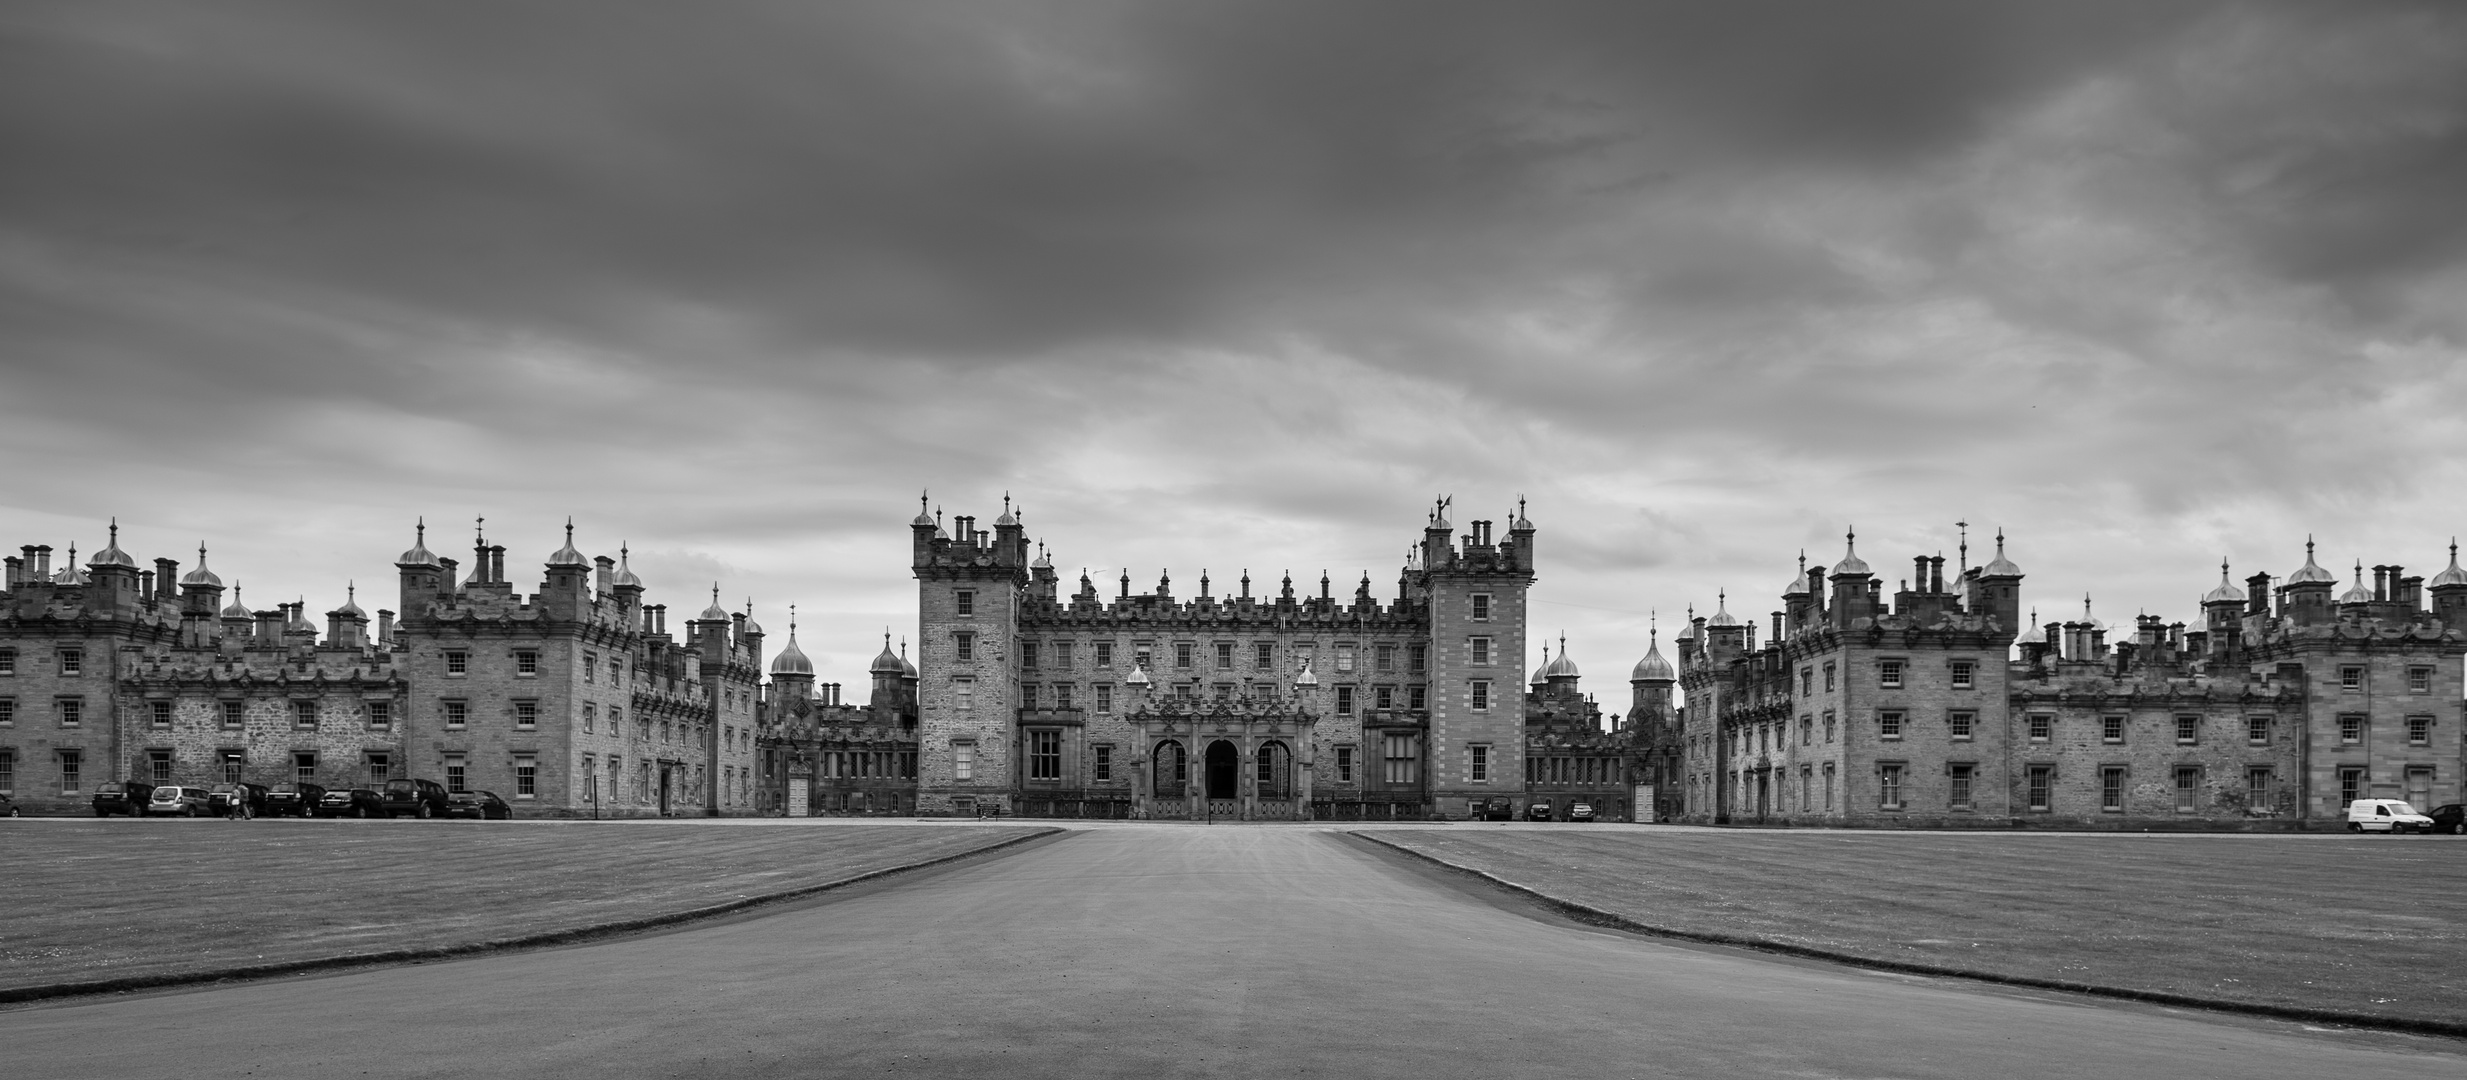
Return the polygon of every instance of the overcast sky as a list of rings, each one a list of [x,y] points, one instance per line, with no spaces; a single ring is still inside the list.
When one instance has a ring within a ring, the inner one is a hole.
[[[1193,591],[1198,575],[1371,579],[1384,598],[1434,496],[1502,522],[1522,494],[1541,533],[1532,629],[1567,636],[1592,689],[1617,700],[1658,608],[1665,638],[1686,605],[1768,613],[1802,550],[1830,565],[1849,526],[1888,586],[1971,522],[1975,563],[2002,527],[2040,613],[2190,617],[2219,564],[2286,575],[2316,533],[2325,565],[2396,562],[2430,575],[2467,521],[2467,5],[1222,3],[546,4],[19,3],[0,12],[0,541],[96,548],[113,514],[133,555],[192,560],[199,540],[256,607],[305,594],[314,612],[338,605],[347,579],[391,607],[394,557],[426,514],[434,549],[466,558],[475,515],[528,584],[571,513],[586,554],[630,543],[655,600],[699,611],[713,581],[782,637],[792,601],[823,679],[859,684],[883,626],[915,632],[906,525],[919,496],[990,523],[1009,491],[1064,572]]]

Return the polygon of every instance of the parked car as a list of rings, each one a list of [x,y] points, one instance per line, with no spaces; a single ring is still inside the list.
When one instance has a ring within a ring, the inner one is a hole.
[[[2432,832],[2434,823],[2431,818],[2419,813],[2406,801],[2393,799],[2358,799],[2349,804],[2347,817],[2349,830],[2353,832]]]
[[[364,818],[384,816],[384,800],[376,790],[364,788],[326,790],[315,805],[314,814],[321,818],[351,817]]]
[[[0,816],[13,817],[19,817],[21,813],[11,797],[4,793],[0,793]]]
[[[1531,821],[1547,821],[1552,820],[1552,802],[1548,799],[1535,799],[1527,806],[1527,818]]]
[[[442,785],[426,779],[398,778],[389,780],[382,793],[384,816],[391,818],[403,814],[409,814],[417,818],[428,818],[443,814],[447,808],[447,794]]]
[[[286,783],[274,786],[265,796],[264,813],[269,816],[293,816],[308,818],[327,790],[320,785],[309,783]]]
[[[1579,801],[1570,804],[1567,813],[1567,820],[1573,822],[1591,822],[1596,820],[1596,812],[1591,803]]]
[[[490,820],[511,819],[512,813],[511,806],[494,793],[487,791],[472,791],[448,794],[444,817],[466,817]]]
[[[202,816],[212,812],[212,792],[203,787],[176,785],[163,785],[152,788],[145,812],[150,816],[180,816],[193,817]]]
[[[152,785],[138,782],[106,782],[97,786],[92,797],[94,813],[99,817],[122,814],[134,817],[143,816],[153,789]]]
[[[1480,819],[1490,821],[1514,821],[1514,809],[1512,800],[1505,796],[1496,796],[1489,799],[1480,809]]]
[[[2459,804],[2453,803],[2434,808],[2427,815],[2433,822],[2433,831],[2437,833],[2447,833],[2455,835],[2467,835],[2467,804]]]
[[[228,816],[236,810],[245,810],[245,816],[254,816],[264,814],[268,789],[263,784],[243,783],[216,785],[210,792],[210,811],[218,816]]]

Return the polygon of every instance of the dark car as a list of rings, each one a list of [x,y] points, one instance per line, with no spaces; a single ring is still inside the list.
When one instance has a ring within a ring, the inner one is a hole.
[[[1527,818],[1531,821],[1552,821],[1552,802],[1547,799],[1536,799],[1530,803],[1527,809]]]
[[[212,790],[210,801],[210,811],[218,816],[228,816],[237,810],[244,816],[256,816],[265,813],[265,799],[269,789],[262,784],[244,783],[216,785]]]
[[[1497,796],[1489,799],[1480,809],[1480,819],[1488,821],[1512,821],[1514,817],[1514,809],[1512,800],[1505,796]]]
[[[512,816],[511,806],[495,794],[484,790],[448,794],[444,817],[466,817],[487,820],[510,820]]]
[[[327,790],[314,783],[286,783],[277,785],[266,794],[263,812],[269,816],[286,816],[309,817]]]
[[[146,809],[147,816],[174,816],[197,817],[211,812],[213,794],[204,787],[176,785],[160,785],[152,790]]]
[[[0,793],[0,815],[13,818],[20,816],[20,812],[11,797],[4,793]]]
[[[441,815],[447,810],[447,794],[444,788],[436,782],[424,779],[399,778],[388,781],[382,793],[384,817],[393,817],[404,814],[423,819]]]
[[[2458,835],[2467,835],[2467,804],[2447,804],[2432,809],[2427,815],[2434,822],[2431,832]]]
[[[152,785],[135,782],[122,783],[107,782],[97,786],[92,797],[92,806],[97,817],[123,814],[134,817],[143,817],[153,789]]]
[[[1592,822],[1597,820],[1596,810],[1592,804],[1580,801],[1571,803],[1568,809],[1567,818],[1570,822]]]
[[[347,817],[364,818],[385,816],[383,797],[375,790],[364,788],[326,790],[314,806],[314,815],[321,818]]]

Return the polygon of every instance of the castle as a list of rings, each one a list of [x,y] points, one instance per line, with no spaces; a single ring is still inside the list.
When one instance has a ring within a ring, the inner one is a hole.
[[[623,556],[586,558],[567,540],[545,560],[543,583],[526,596],[507,577],[504,547],[476,537],[470,574],[426,549],[424,525],[397,563],[400,613],[380,609],[374,625],[354,597],[328,613],[322,636],[298,602],[252,611],[207,563],[205,549],[185,576],[175,560],[156,558],[147,570],[119,547],[116,523],[109,544],[84,564],[51,569],[51,548],[31,545],[6,560],[6,593],[0,593],[0,788],[30,812],[81,812],[93,784],[126,779],[150,784],[303,783],[339,788],[380,787],[394,777],[434,778],[453,790],[495,790],[527,817],[751,813],[757,785],[754,770],[762,631],[747,615],[713,604],[688,624],[682,643],[668,632],[665,605],[644,605],[644,587]]]

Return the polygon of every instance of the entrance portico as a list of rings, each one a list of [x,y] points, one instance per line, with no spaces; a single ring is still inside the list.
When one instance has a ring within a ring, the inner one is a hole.
[[[1132,784],[1136,816],[1173,820],[1300,820],[1308,816],[1311,735],[1317,719],[1288,703],[1239,697],[1207,700],[1172,698],[1142,704],[1124,718],[1140,733],[1145,759]]]

